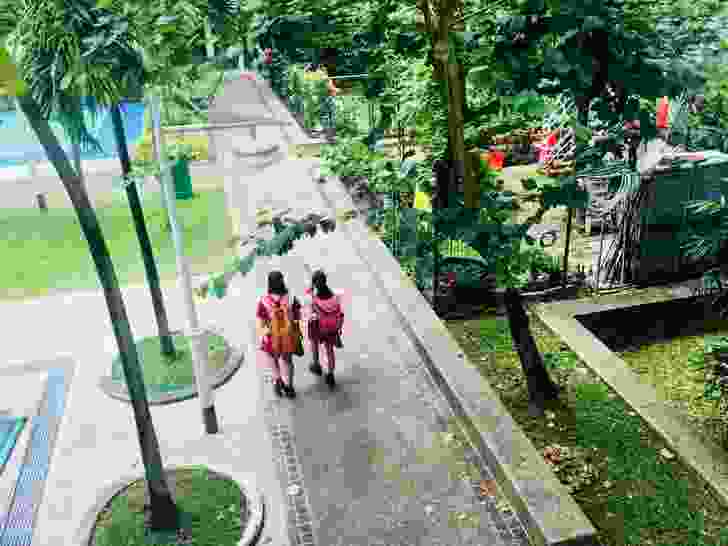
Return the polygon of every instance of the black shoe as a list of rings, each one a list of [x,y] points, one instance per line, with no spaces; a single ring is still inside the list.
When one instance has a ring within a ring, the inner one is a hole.
[[[334,389],[336,385],[333,372],[329,372],[326,374],[325,381],[327,385],[328,385],[330,389]]]
[[[318,376],[322,376],[323,372],[321,365],[317,363],[313,363],[309,366],[309,370],[314,374]]]
[[[284,386],[282,382],[283,381],[279,379],[274,382],[274,390],[275,394],[279,397],[283,397],[283,392]]]
[[[288,398],[292,399],[296,397],[296,392],[293,386],[291,385],[287,385],[283,384],[283,389],[285,393]]]

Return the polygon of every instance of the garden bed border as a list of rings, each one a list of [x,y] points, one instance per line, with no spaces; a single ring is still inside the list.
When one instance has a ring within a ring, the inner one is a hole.
[[[221,336],[225,341],[225,365],[219,369],[212,379],[211,389],[215,390],[224,385],[235,375],[242,365],[244,360],[244,351],[237,347],[231,345],[223,333],[216,328],[205,328],[208,335],[213,334]],[[152,406],[157,405],[165,405],[188,400],[198,396],[197,385],[194,383],[190,386],[166,393],[156,393],[147,388],[148,405]],[[125,381],[118,381],[109,376],[104,376],[99,381],[98,386],[109,397],[127,403],[131,402]],[[176,330],[173,334],[184,333]]]
[[[241,530],[241,539],[237,546],[252,546],[259,541],[265,521],[265,498],[259,490],[225,465],[202,463],[201,466],[205,466],[209,472],[230,480],[236,482],[246,500],[246,506],[241,508],[247,508],[248,518]],[[106,505],[135,482],[145,479],[144,470],[128,474],[118,479],[98,492],[96,501],[85,513],[73,543],[83,546],[93,546],[97,519]],[[188,469],[200,463],[187,463],[176,465],[165,465],[164,469],[167,474],[173,471]]]
[[[536,316],[580,358],[582,362],[622,398],[643,420],[652,429],[660,436],[683,463],[691,468],[705,481],[722,505],[728,507],[728,457],[718,446],[707,443],[677,418],[672,409],[661,400],[653,387],[643,382],[639,378],[619,356],[613,352],[593,333],[579,321],[579,317],[613,309],[627,308],[659,302],[659,300],[636,305],[632,302],[608,303],[595,303],[580,301],[545,303],[531,307]],[[672,297],[664,297],[663,301],[686,298],[684,292],[675,291]],[[710,304],[710,298],[687,297],[691,299],[703,300],[707,308]]]
[[[395,260],[384,244],[356,219],[338,227],[350,240],[400,320],[405,332],[419,353],[433,379],[447,399],[457,418],[458,424],[476,451],[494,470],[507,498],[528,530],[531,541],[540,546],[591,546],[597,544],[596,530],[580,508],[505,408],[498,395],[464,354],[452,335]],[[350,196],[343,191],[334,192],[324,186],[341,183],[334,178],[327,184],[316,185],[323,199],[332,210],[344,209],[356,210]]]

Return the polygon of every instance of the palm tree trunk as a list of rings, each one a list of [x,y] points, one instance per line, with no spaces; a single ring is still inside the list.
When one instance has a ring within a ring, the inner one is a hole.
[[[152,421],[136,347],[118,282],[103,234],[87,194],[47,121],[43,119],[37,103],[28,95],[18,97],[18,103],[61,179],[77,215],[96,267],[97,273],[103,289],[113,329],[119,350],[125,377],[133,409],[149,493],[152,513],[151,528],[156,529],[173,530],[178,528],[179,520],[177,507],[172,499],[164,472],[158,440]]]
[[[136,185],[132,183],[125,186],[132,215],[144,262],[148,284],[150,289],[161,346],[162,354],[171,357],[175,356],[175,352],[160,286],[159,277],[150,240],[146,227],[143,212]],[[111,108],[112,122],[116,139],[117,147],[124,177],[128,176],[131,171],[131,166],[120,108],[118,103]]]
[[[543,414],[545,401],[557,399],[560,389],[550,378],[529,327],[529,320],[523,305],[522,299],[519,291],[509,287],[505,293],[505,302],[512,339],[518,353],[526,380],[529,393],[529,409],[534,416]]]
[[[72,142],[72,147],[73,161],[75,169],[78,175],[79,183],[85,186],[84,176],[82,167],[81,148],[79,143]]]

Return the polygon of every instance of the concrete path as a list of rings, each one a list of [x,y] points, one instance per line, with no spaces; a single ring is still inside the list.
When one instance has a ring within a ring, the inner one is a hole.
[[[208,301],[198,306],[202,324],[219,328],[233,344],[247,347],[246,363],[232,380],[216,392],[216,406],[222,430],[216,438],[205,438],[197,399],[151,409],[166,463],[206,460],[235,465],[266,496],[268,513],[261,543],[275,546],[291,544],[344,545],[527,545],[522,526],[508,509],[479,499],[475,492],[479,480],[493,477],[486,467],[475,481],[463,475],[463,455],[441,442],[451,414],[384,298],[341,231],[301,241],[289,256],[262,261],[247,278],[235,278],[225,299]],[[74,545],[73,537],[100,490],[141,465],[131,407],[106,397],[96,386],[100,377],[109,374],[116,347],[102,293],[76,292],[27,302],[1,304],[0,323],[8,334],[0,347],[0,365],[70,354],[77,362],[77,371],[57,443],[46,488],[46,499],[38,513],[34,546]],[[274,268],[283,270],[293,294],[301,294],[312,270],[321,267],[328,271],[331,285],[350,292],[343,349],[337,353],[338,390],[332,393],[307,371],[308,356],[298,360],[295,381],[300,396],[294,401],[273,399],[268,373],[255,365],[253,316],[256,298],[264,292],[268,272]],[[244,170],[230,154],[238,141],[233,132],[220,150],[230,183],[245,185],[244,200],[236,205],[243,212],[259,206],[291,207],[302,211],[326,209],[309,172],[311,163],[289,160],[247,179],[234,174]],[[123,292],[135,337],[155,334],[151,302],[146,287],[129,287]],[[182,299],[173,285],[163,289],[172,328],[184,328]],[[473,453],[465,456],[478,463]]]
[[[268,272],[275,267],[283,270],[292,293],[301,294],[313,270],[323,268],[328,274],[331,286],[348,292],[348,320],[344,332],[344,349],[337,352],[337,391],[330,393],[319,378],[308,373],[309,354],[298,360],[295,381],[299,396],[295,401],[274,399],[268,385],[268,420],[292,438],[293,449],[289,451],[287,483],[302,486],[305,494],[293,508],[299,542],[325,545],[456,544],[525,544],[521,525],[512,515],[478,499],[470,480],[461,476],[463,456],[442,444],[451,417],[447,404],[433,384],[418,355],[371,276],[342,231],[299,241],[291,254],[259,265],[252,273],[262,295]],[[239,208],[267,207],[317,211],[327,209],[312,177],[314,162],[289,160],[265,171],[265,179],[246,186],[248,203],[238,203]],[[483,467],[481,477],[486,480],[493,475]]]

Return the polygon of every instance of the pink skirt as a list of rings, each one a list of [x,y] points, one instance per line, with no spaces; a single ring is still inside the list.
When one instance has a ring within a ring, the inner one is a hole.
[[[337,333],[322,334],[315,325],[317,322],[309,320],[307,324],[308,339],[314,342],[335,345],[336,341]]]
[[[272,343],[272,339],[270,335],[267,335],[262,337],[260,342],[259,349],[260,350],[274,357],[275,358],[281,356],[273,352]]]

